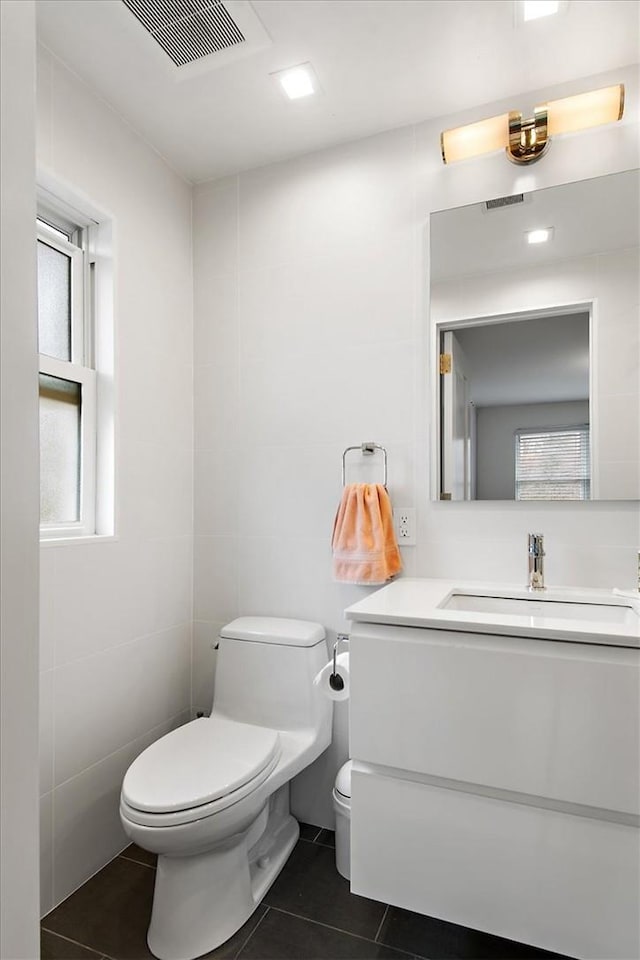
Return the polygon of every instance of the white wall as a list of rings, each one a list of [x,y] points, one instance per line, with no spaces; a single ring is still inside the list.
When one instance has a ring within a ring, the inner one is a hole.
[[[546,534],[548,582],[598,586],[633,585],[639,528],[638,503],[524,504],[485,503],[445,504],[429,501],[428,288],[428,212],[638,166],[637,82],[634,70],[624,71],[535,93],[535,102],[622,80],[627,84],[627,122],[558,141],[543,162],[523,172],[497,154],[445,169],[439,155],[439,131],[514,107],[507,101],[198,186],[194,195],[195,356],[195,486],[194,669],[202,679],[194,705],[208,709],[214,655],[210,643],[219,624],[238,614],[273,614],[318,620],[328,628],[330,640],[344,627],[343,608],[363,595],[366,589],[331,582],[329,537],[340,492],[340,464],[343,447],[371,439],[389,447],[389,490],[396,506],[417,506],[418,547],[404,549],[406,574],[524,581],[526,574],[526,533],[535,528]],[[332,825],[331,786],[338,764],[348,756],[347,713],[337,712],[333,747],[293,788],[293,807],[298,816],[322,825]]]
[[[506,405],[481,407],[477,408],[476,433],[477,452],[476,457],[476,499],[481,500],[510,500],[515,498],[515,433],[518,429],[577,425],[589,422],[589,401],[568,402]]]
[[[38,854],[38,522],[39,505],[38,474],[35,262],[34,239],[35,191],[35,7],[32,0],[6,0],[0,5],[1,181],[1,376],[1,569],[0,806],[0,957],[31,960],[39,955],[37,862]]]
[[[41,549],[41,732],[42,912],[47,911],[113,857],[127,842],[119,823],[118,798],[123,774],[133,758],[147,744],[188,716],[191,683],[190,664],[192,605],[192,319],[191,188],[108,107],[46,50],[39,50],[37,163],[113,218],[115,257],[116,409],[116,538],[64,545],[46,544]]]

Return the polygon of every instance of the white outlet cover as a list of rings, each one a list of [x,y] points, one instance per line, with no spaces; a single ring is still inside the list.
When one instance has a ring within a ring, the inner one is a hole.
[[[411,507],[399,507],[393,509],[394,527],[397,541],[399,546],[412,546],[416,545],[416,527],[415,508]]]

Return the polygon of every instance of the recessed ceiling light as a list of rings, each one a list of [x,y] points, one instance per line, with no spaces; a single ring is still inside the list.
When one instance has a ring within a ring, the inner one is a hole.
[[[310,63],[306,63],[271,74],[277,81],[283,91],[289,99],[299,99],[316,93],[319,87],[315,73]]]
[[[554,227],[549,227],[547,228],[542,228],[525,232],[525,236],[529,244],[538,244],[547,242],[553,237]]]
[[[524,0],[523,5],[523,18],[524,22],[556,14],[559,10],[560,5],[559,0]]]

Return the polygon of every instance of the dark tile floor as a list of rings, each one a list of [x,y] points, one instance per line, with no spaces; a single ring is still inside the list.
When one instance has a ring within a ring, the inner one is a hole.
[[[334,833],[301,823],[301,837],[290,858],[256,912],[235,936],[206,957],[245,960],[361,960],[425,958],[429,960],[519,960],[558,956],[528,946],[406,911],[351,894],[349,884],[335,870]],[[151,908],[156,858],[133,844],[42,920],[42,960],[146,960],[153,957],[145,943]]]

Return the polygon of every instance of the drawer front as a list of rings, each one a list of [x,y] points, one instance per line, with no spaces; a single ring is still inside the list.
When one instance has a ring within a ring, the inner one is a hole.
[[[639,830],[635,827],[528,806],[360,771],[352,775],[351,880],[352,892],[417,912],[534,945],[574,957],[619,960],[640,956]]]
[[[640,813],[640,764],[639,651],[616,648],[357,623],[351,635],[351,756],[375,764],[475,784],[634,814]]]

